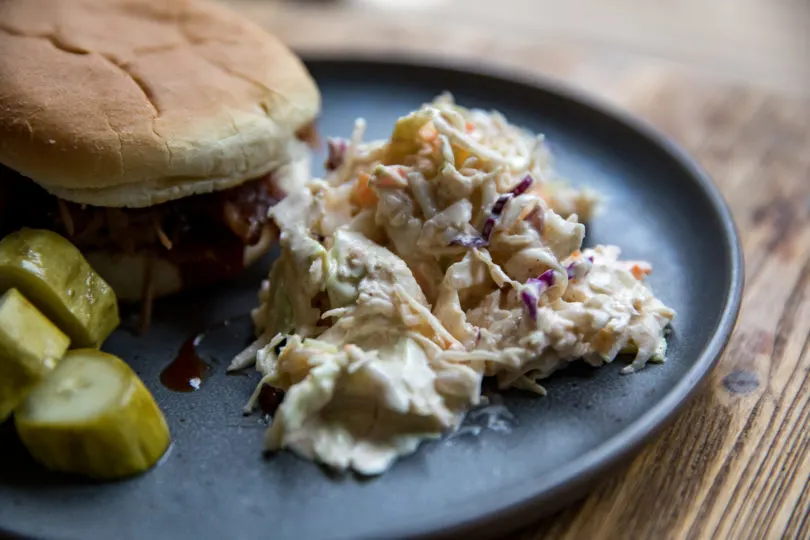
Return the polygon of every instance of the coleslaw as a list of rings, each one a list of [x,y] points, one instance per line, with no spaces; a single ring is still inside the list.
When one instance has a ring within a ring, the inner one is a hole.
[[[643,280],[652,268],[644,261],[623,261],[615,245],[582,249],[585,227],[579,220],[591,217],[599,200],[593,191],[573,188],[555,175],[545,140],[509,123],[500,113],[459,107],[447,93],[397,121],[390,140],[363,142],[364,122],[358,119],[351,140],[330,139],[325,178],[312,180],[271,209],[270,215],[280,230],[281,253],[260,291],[260,306],[252,312],[259,339],[232,362],[231,369],[241,369],[254,363],[264,377],[247,408],[251,408],[263,383],[287,392],[267,431],[267,449],[287,448],[337,469],[352,469],[363,474],[381,474],[400,456],[413,452],[421,442],[457,428],[467,411],[482,403],[481,384],[483,377],[496,377],[500,389],[517,388],[545,394],[539,381],[571,362],[581,359],[598,367],[624,352],[635,356],[623,372],[639,370],[649,361],[663,362],[666,352],[665,330],[676,313],[656,298]]]

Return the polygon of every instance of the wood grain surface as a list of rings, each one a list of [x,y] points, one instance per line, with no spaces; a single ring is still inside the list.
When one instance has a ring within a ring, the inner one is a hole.
[[[810,538],[810,94],[803,78],[808,56],[797,50],[790,83],[767,77],[752,63],[734,74],[713,72],[705,64],[656,53],[662,42],[639,40],[630,52],[626,41],[592,43],[576,37],[549,40],[518,30],[527,27],[518,0],[499,0],[499,29],[508,28],[511,11],[515,30],[494,32],[485,8],[465,9],[463,2],[412,2],[412,10],[391,11],[367,2],[362,9],[352,2],[291,3],[242,0],[230,2],[300,51],[401,52],[463,59],[556,77],[646,118],[682,145],[706,167],[727,199],[741,234],[746,262],[746,290],[737,329],[709,384],[677,420],[624,471],[557,516],[528,527],[512,539],[785,538]],[[799,29],[788,38],[758,34],[758,45],[776,51],[773,39],[799,47],[808,27],[793,19],[782,30]],[[455,6],[464,22],[437,15]],[[784,0],[776,4],[796,6],[796,18],[803,3]],[[706,56],[719,53],[704,39]],[[696,21],[705,12],[692,12]]]

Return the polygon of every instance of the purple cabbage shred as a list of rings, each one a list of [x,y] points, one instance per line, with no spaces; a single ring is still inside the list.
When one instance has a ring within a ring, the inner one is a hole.
[[[546,284],[546,286],[550,287],[554,285],[554,275],[553,271],[549,269],[542,273],[537,279],[539,281]]]
[[[537,298],[527,290],[522,291],[520,296],[526,310],[529,316],[536,322],[538,315]]]
[[[488,241],[490,237],[495,224],[495,219],[491,217],[486,220],[481,233],[482,238],[486,241]]]
[[[500,216],[506,204],[512,196],[508,194],[504,195],[501,195],[494,204],[491,210],[490,214],[493,216]]]
[[[539,277],[535,278],[531,278],[527,280],[527,284],[531,284],[543,287],[544,288],[553,286],[554,282],[554,275],[553,271],[549,269],[542,273]]]
[[[526,175],[521,181],[510,193],[514,196],[518,196],[527,191],[533,182],[533,178],[529,175]]]
[[[576,273],[575,266],[576,263],[571,263],[566,267],[566,271],[568,279],[571,280],[575,277]]]
[[[488,240],[495,223],[496,218],[500,216],[509,200],[525,192],[531,185],[533,181],[532,176],[528,175],[509,193],[502,195],[495,202],[490,212],[490,216],[485,223],[482,233],[484,239]]]
[[[567,276],[570,281],[576,277],[576,270],[578,265],[582,265],[584,263],[577,261],[570,263],[566,266]],[[590,256],[586,259],[593,265],[594,260],[593,256]],[[587,276],[587,268],[585,274]]]

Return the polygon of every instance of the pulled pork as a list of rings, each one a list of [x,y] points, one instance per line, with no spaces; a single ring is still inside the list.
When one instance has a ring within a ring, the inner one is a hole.
[[[117,208],[82,205],[58,199],[30,180],[19,178],[8,181],[0,181],[0,234],[5,234],[22,227],[46,228],[62,234],[83,251],[105,251],[130,253],[142,251],[185,251],[200,244],[238,243],[240,248],[257,243],[266,224],[268,209],[282,199],[284,194],[275,184],[271,174],[233,188],[215,193],[192,196],[145,208]],[[0,176],[4,178],[18,173],[6,169]]]
[[[49,229],[66,237],[83,252],[102,251],[113,253],[144,253],[148,256],[167,259],[179,267],[185,288],[211,283],[234,274],[243,268],[244,248],[259,243],[264,229],[270,226],[266,212],[285,195],[276,184],[271,174],[220,192],[192,196],[145,208],[116,208],[82,205],[62,200],[50,194],[35,183],[6,168],[0,168],[0,237],[23,227]],[[151,284],[143,284],[144,313],[151,311]]]

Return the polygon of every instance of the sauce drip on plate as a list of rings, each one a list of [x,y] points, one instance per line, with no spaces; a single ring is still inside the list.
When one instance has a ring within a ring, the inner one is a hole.
[[[196,349],[205,334],[197,334],[184,342],[174,360],[161,372],[160,379],[162,384],[168,389],[179,392],[192,392],[198,390],[204,379],[210,374],[211,368],[198,354]]]

